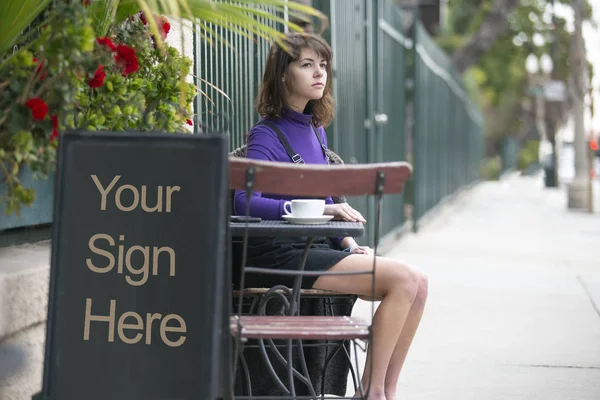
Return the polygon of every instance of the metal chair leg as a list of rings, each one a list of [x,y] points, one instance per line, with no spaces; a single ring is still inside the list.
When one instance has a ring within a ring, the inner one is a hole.
[[[244,355],[242,351],[239,356],[241,357],[240,362],[243,369],[246,382],[247,386],[247,392],[250,399],[252,399],[252,388],[251,379],[248,366]]]
[[[308,370],[304,353],[303,345],[301,340],[297,340],[298,351],[299,357],[299,361],[301,365],[302,370],[307,380],[306,385],[309,391],[310,395],[315,396],[316,398],[316,393],[312,384],[312,383]]]

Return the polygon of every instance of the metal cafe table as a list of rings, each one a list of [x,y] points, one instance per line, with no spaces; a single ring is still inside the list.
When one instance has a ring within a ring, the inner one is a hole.
[[[244,222],[230,222],[229,225],[231,236],[236,237],[242,237],[247,225],[249,237],[292,237],[296,236],[315,237],[344,237],[349,236],[356,237],[360,237],[364,235],[364,227],[362,223],[357,222],[335,221],[330,221],[324,224],[314,225],[292,224],[285,221],[273,220],[264,220],[259,222],[251,222],[247,224]]]
[[[241,242],[246,230],[248,237],[305,237],[308,247],[316,237],[359,237],[364,236],[364,225],[359,222],[332,221],[322,224],[307,225],[301,224],[293,224],[286,221],[272,220],[264,220],[259,222],[229,222],[229,229],[230,235],[236,242]],[[292,296],[287,305],[289,315],[299,314],[301,299],[304,303],[304,295],[312,290],[303,290],[303,299],[300,298],[300,279],[298,279],[294,288],[275,287],[258,289],[258,296],[254,293],[248,296],[255,298],[249,312],[255,314],[257,301],[266,302],[273,298],[277,297],[275,291],[279,292],[280,299],[283,291],[287,291],[288,298]],[[245,385],[244,390],[259,396],[263,393],[256,393],[254,389],[271,391],[277,390],[275,379],[268,376],[267,368],[255,368],[250,367],[244,379],[240,374],[235,383],[240,390]],[[334,309],[351,311],[353,300],[348,304],[350,296],[346,294],[337,294],[331,291],[331,297],[338,297],[338,303],[332,304],[328,295],[322,293],[316,297],[311,297],[312,301],[309,305],[311,311],[323,312],[327,304],[329,308],[326,313],[334,314]],[[339,373],[333,381],[322,376],[310,385],[321,383],[321,389],[325,390],[325,384],[335,387],[338,382],[343,382],[344,389],[348,372],[347,361],[340,360],[343,354],[339,353],[329,369],[332,374]],[[315,371],[323,371],[322,361],[317,361],[325,351],[308,362],[308,368]],[[266,353],[262,353],[261,361],[254,358],[249,362],[271,364],[273,360],[270,360]],[[316,271],[303,271],[303,276],[320,274]],[[258,312],[261,316],[265,311],[266,305],[261,309],[258,305]],[[239,285],[234,285],[234,298],[238,298],[235,292],[239,289]],[[271,375],[276,371],[271,366]],[[249,293],[256,289],[248,289]],[[252,268],[256,271],[261,268]],[[312,371],[310,374],[314,379]],[[256,375],[251,378],[252,373]],[[244,385],[241,380],[246,381]],[[317,352],[322,350],[312,350]],[[318,353],[310,353],[314,355]]]

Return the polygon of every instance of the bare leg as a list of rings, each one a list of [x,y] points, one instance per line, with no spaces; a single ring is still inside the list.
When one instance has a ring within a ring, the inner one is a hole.
[[[386,400],[396,400],[397,386],[401,370],[418,327],[423,313],[427,297],[428,289],[428,281],[426,275],[420,275],[418,291],[395,348],[390,361],[386,375],[385,382],[385,388]]]
[[[370,382],[366,382],[363,376],[363,383],[370,383],[369,400],[385,400],[385,386],[387,371],[393,354],[418,291],[420,272],[410,267],[387,258],[377,257],[377,267],[375,279],[375,297],[383,299],[373,319],[373,346],[369,347],[368,361],[373,360],[373,368]],[[320,276],[312,287],[316,289],[322,289],[367,296],[372,296],[372,275],[366,275],[332,276]],[[373,263],[373,257],[364,255],[350,255],[331,268],[331,271],[363,271],[372,269]],[[369,371],[366,367],[365,374],[367,381]]]
[[[385,388],[386,400],[396,400],[397,385],[400,373],[409,349],[418,327],[423,313],[428,291],[428,279],[424,273],[419,273],[418,291],[407,318],[389,363],[385,381]],[[368,383],[368,370],[370,363],[371,352],[367,350],[366,369],[361,382],[365,388]],[[360,296],[360,298],[366,301],[381,301],[381,299],[374,299],[367,296]]]

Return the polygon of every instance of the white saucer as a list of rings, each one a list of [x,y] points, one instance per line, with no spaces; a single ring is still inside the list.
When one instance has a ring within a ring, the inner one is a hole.
[[[331,215],[324,215],[316,217],[296,217],[289,215],[283,215],[282,218],[290,223],[294,224],[313,225],[320,224],[324,224],[331,220],[334,217]]]

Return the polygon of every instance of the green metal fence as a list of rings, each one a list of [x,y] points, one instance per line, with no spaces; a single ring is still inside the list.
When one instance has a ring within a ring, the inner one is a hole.
[[[212,24],[200,24],[194,39],[195,84],[201,90],[195,101],[195,128],[197,132],[217,132],[229,135],[231,150],[244,144],[245,134],[259,118],[253,107],[261,79],[270,45],[267,41],[259,37],[250,39],[245,36],[225,30]],[[281,31],[283,27],[270,21],[270,26]],[[273,13],[272,7],[263,6],[264,10]],[[212,44],[204,39],[207,35],[212,38]],[[263,18],[260,22],[267,23]]]
[[[390,161],[405,161],[407,157],[407,143],[408,133],[406,123],[406,94],[407,70],[406,66],[411,42],[405,34],[408,28],[409,15],[398,8],[390,1],[380,1],[375,4],[373,24],[375,31],[374,39],[375,43],[374,49],[376,53],[373,71],[374,75],[375,100],[374,104],[373,123],[376,129],[372,132],[376,138],[376,151],[373,161],[377,162]],[[405,213],[405,200],[406,194],[386,196],[383,204],[385,217],[382,221],[382,233],[389,233],[396,229],[401,228],[406,220]]]
[[[329,146],[341,155],[346,163],[366,163],[407,160],[414,164],[414,176],[403,195],[389,196],[384,203],[383,235],[405,227],[407,204],[413,205],[412,219],[418,223],[424,215],[446,197],[478,179],[479,164],[483,156],[483,122],[480,112],[468,99],[459,76],[454,72],[449,59],[435,44],[411,11],[402,10],[391,0],[313,0],[313,6],[329,16],[330,27],[324,34],[334,50],[333,70],[333,88],[336,101],[336,120],[327,129]],[[254,103],[270,44],[259,38],[249,39],[213,26],[199,26],[207,31],[213,30],[228,42],[208,44],[198,32],[194,39],[195,83],[204,92],[195,102],[197,132],[216,131],[229,135],[231,150],[243,144],[246,132],[260,118],[254,110]],[[349,202],[372,222],[375,214],[373,203],[363,198],[350,198]],[[372,244],[373,232],[368,228],[363,243]]]
[[[483,120],[480,112],[467,97],[461,79],[455,71],[447,55],[434,43],[412,11],[401,9],[390,0],[315,0],[312,4],[330,17],[330,28],[326,35],[334,50],[334,95],[337,102],[335,123],[328,129],[330,146],[348,162],[375,162],[408,160],[413,163],[414,177],[405,194],[386,197],[384,204],[383,234],[399,231],[405,226],[407,211],[411,209],[415,228],[425,214],[446,197],[478,179],[480,162],[484,152]],[[352,204],[372,221],[375,213],[373,205],[364,199],[349,199]],[[373,232],[367,229],[367,242],[372,244]],[[406,123],[413,118],[415,124]]]
[[[437,46],[421,24],[417,23],[414,30],[415,87],[414,92],[415,116],[414,141],[414,220],[418,223],[428,211],[457,190],[478,180],[479,166],[484,154],[483,120],[480,112],[468,98],[460,78],[455,71],[448,56]]]
[[[326,38],[331,43],[334,54],[332,65],[334,73],[333,84],[333,94],[336,101],[336,117],[333,124],[327,128],[329,147],[335,151],[348,163],[367,163],[371,161],[370,152],[372,148],[371,136],[364,134],[368,128],[364,125],[369,118],[369,85],[367,78],[369,73],[367,60],[369,48],[369,32],[365,28],[365,22],[368,17],[368,11],[363,0],[351,0],[344,2],[327,0],[313,2],[313,6],[319,9],[327,15],[330,21],[330,26]],[[366,197],[349,198],[351,205],[364,215],[367,220],[371,220],[371,208]],[[365,233],[365,242],[369,236],[369,232]]]

